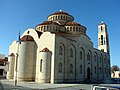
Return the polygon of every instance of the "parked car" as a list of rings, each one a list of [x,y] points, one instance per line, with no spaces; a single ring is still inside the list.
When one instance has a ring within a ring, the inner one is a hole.
[[[120,90],[120,87],[116,86],[109,86],[97,85],[92,85],[94,86],[90,89],[93,90]]]

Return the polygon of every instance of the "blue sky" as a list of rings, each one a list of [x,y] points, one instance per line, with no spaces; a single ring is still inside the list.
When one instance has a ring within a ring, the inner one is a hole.
[[[9,46],[13,41],[18,39],[18,33],[20,29],[21,35],[26,29],[31,28],[35,28],[36,25],[41,23],[47,19],[47,16],[57,11],[62,10],[74,16],[75,20],[74,21],[79,23],[87,27],[87,33],[88,35],[91,39],[94,44],[94,47],[97,48],[97,27],[100,22],[103,21],[107,24],[108,28],[110,48],[111,60],[111,65],[117,65],[120,67],[120,22],[120,0],[0,0],[0,54],[5,54],[7,57],[9,50]]]

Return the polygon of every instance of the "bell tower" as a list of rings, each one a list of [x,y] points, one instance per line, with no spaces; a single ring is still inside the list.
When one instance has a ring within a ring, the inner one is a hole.
[[[109,40],[107,30],[107,25],[102,21],[98,26],[98,49],[109,54]]]

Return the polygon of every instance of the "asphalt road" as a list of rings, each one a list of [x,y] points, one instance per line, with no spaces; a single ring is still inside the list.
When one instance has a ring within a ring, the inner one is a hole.
[[[5,79],[1,79],[3,80],[0,80],[0,90],[91,90],[91,89],[93,85],[94,84],[50,84],[46,83],[42,84],[34,82],[18,82],[16,87],[14,84],[14,81],[12,80],[10,81]],[[103,84],[101,85],[115,86],[120,86],[120,84]]]

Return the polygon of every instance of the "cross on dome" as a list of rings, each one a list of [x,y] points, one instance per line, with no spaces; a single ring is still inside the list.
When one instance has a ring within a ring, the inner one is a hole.
[[[58,10],[61,12],[62,12],[62,10]]]

